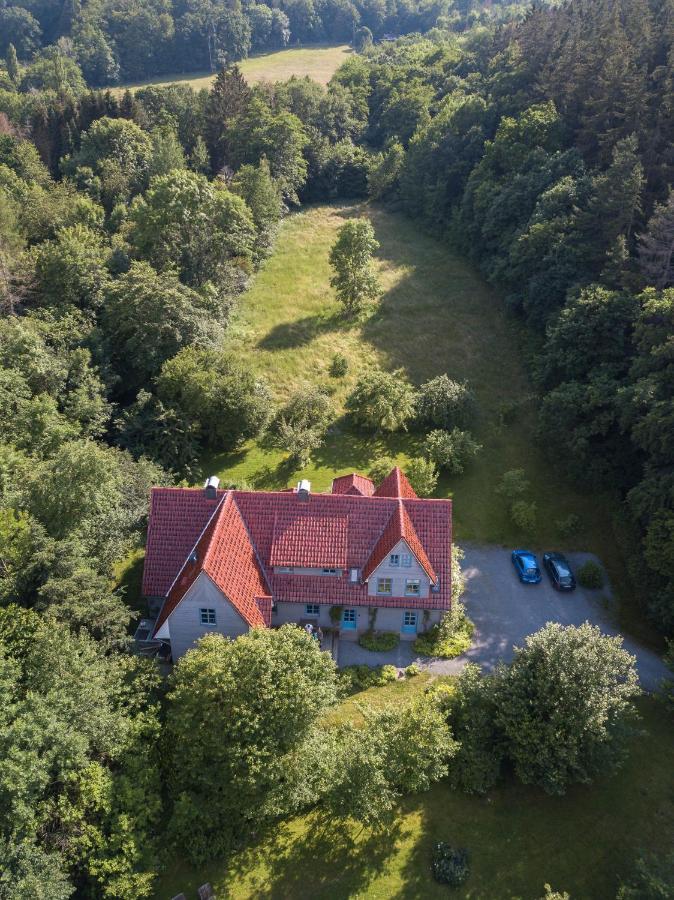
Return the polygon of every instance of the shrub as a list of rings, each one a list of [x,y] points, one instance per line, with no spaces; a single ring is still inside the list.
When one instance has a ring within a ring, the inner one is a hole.
[[[579,584],[586,589],[597,590],[602,589],[604,582],[604,575],[601,566],[593,560],[589,560],[577,570],[577,579]]]
[[[329,374],[336,379],[344,376],[348,373],[348,361],[345,355],[337,352],[332,358],[331,364],[329,370]]]
[[[359,645],[365,649],[375,652],[383,652],[391,650],[398,646],[400,639],[399,635],[393,632],[376,632],[372,630],[368,630],[361,635],[358,641]]]
[[[427,633],[418,636],[414,644],[414,651],[421,655],[451,659],[463,653],[470,647],[474,630],[474,624],[467,616],[463,604],[458,600],[453,602],[451,610],[444,615],[440,623],[433,626]]]
[[[461,568],[461,563],[465,556],[464,551],[454,542],[451,551],[451,574],[452,578],[451,591],[451,597],[453,608],[458,603],[465,589],[465,577]]]
[[[555,522],[555,525],[559,534],[563,537],[569,537],[575,534],[578,530],[580,526],[580,520],[578,516],[574,514],[569,514],[568,516]]]
[[[670,900],[674,895],[674,853],[670,853],[666,856],[659,857],[650,853],[637,859],[633,873],[628,883],[621,884],[617,896],[617,900]]]
[[[459,749],[449,773],[450,781],[453,787],[468,793],[484,794],[499,780],[504,756],[504,744],[495,722],[498,702],[497,690],[498,684],[494,677],[483,676],[478,666],[468,663],[453,684],[453,692],[447,700],[448,720],[459,745]]]
[[[397,680],[398,674],[397,669],[391,665],[378,666],[372,667],[363,664],[359,665],[348,666],[340,670],[339,677],[342,689],[348,693],[364,690],[373,687],[380,687]]]
[[[502,477],[496,492],[507,500],[512,501],[522,497],[530,489],[530,482],[526,479],[524,469],[519,468],[506,471]]]
[[[549,884],[545,884],[544,889],[545,893],[539,900],[571,900],[570,895],[566,892],[554,891]]]
[[[534,501],[518,500],[511,505],[511,517],[516,526],[527,532],[531,532],[535,529],[536,523],[537,506]]]
[[[422,458],[412,459],[405,469],[405,473],[413,489],[419,497],[426,497],[432,494],[437,484],[438,476],[437,471],[433,462]]]
[[[360,376],[352,392],[348,397],[345,405],[355,424],[361,428],[389,432],[404,430],[415,411],[415,392],[401,368],[391,373],[377,369],[373,369]]]
[[[461,474],[474,456],[482,449],[481,445],[474,441],[470,433],[454,427],[451,431],[437,429],[429,433],[425,442],[425,453],[438,467],[446,470],[452,474]]]
[[[420,426],[450,430],[455,427],[464,428],[470,425],[475,415],[476,407],[473,393],[465,382],[456,382],[449,378],[447,374],[443,374],[424,383],[419,390],[417,404],[417,418]]]
[[[416,663],[412,663],[406,667],[404,671],[406,679],[407,678],[415,677],[421,673],[421,667]]]
[[[389,664],[381,667],[378,678],[378,686],[386,684],[398,680],[398,672],[395,666]]]
[[[378,486],[391,471],[394,468],[395,464],[394,460],[389,457],[381,457],[372,465],[368,473],[372,481]]]
[[[294,394],[285,405],[278,410],[266,428],[265,443],[269,446],[287,451],[291,459],[301,466],[306,464],[312,451],[322,444],[333,413],[332,405],[326,391],[315,387],[307,386]]]
[[[444,842],[439,842],[434,846],[432,864],[433,878],[438,882],[456,888],[465,882],[469,874],[469,856],[466,848],[455,848]]]

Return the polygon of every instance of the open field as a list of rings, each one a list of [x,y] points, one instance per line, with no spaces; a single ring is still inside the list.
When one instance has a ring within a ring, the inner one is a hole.
[[[534,441],[535,409],[525,400],[531,391],[522,360],[517,325],[505,315],[500,299],[469,265],[404,217],[368,206],[331,205],[306,209],[284,220],[274,253],[242,299],[230,342],[268,379],[279,401],[306,383],[320,383],[331,388],[338,411],[361,370],[374,363],[389,369],[402,368],[416,384],[445,371],[458,380],[467,379],[477,394],[480,412],[475,432],[484,449],[466,474],[442,477],[436,494],[453,497],[456,539],[512,545],[531,543],[535,548],[583,549],[596,553],[606,564],[619,594],[626,578],[610,525],[617,501],[607,495],[589,496],[557,476]],[[300,476],[309,478],[316,490],[328,490],[333,476],[355,470],[366,473],[377,458],[389,455],[402,465],[420,451],[420,436],[410,434],[376,437],[354,434],[340,420],[325,444],[302,472],[289,469],[281,452],[266,451],[253,442],[233,453],[214,455],[204,460],[204,474],[218,473],[224,481],[246,481],[258,488],[275,489],[294,483]],[[385,295],[368,318],[356,325],[345,324],[330,284],[329,250],[344,219],[364,214],[372,220],[379,241],[378,264]],[[538,511],[536,534],[529,535],[514,526],[495,489],[504,470],[524,467]],[[341,352],[349,359],[349,371],[344,379],[331,378],[328,371],[333,353]],[[580,518],[580,527],[571,538],[563,538],[557,523],[573,512]]]
[[[508,780],[483,798],[453,792],[442,782],[427,793],[406,799],[392,828],[378,835],[357,826],[326,824],[315,814],[275,826],[270,837],[234,856],[230,863],[216,862],[195,871],[178,861],[160,878],[155,897],[164,900],[183,890],[191,898],[200,884],[210,880],[218,897],[290,900],[339,900],[356,897],[377,900],[454,897],[458,900],[534,900],[542,896],[544,883],[569,891],[573,900],[614,900],[619,876],[628,875],[634,856],[642,849],[664,852],[670,849],[674,824],[674,792],[671,780],[674,752],[671,725],[655,701],[643,699],[639,704],[647,736],[634,739],[628,763],[615,777],[590,787],[577,787],[560,799]],[[429,863],[432,842],[443,839],[470,849],[471,874],[464,888],[453,891],[432,882]],[[422,677],[368,691],[347,700],[334,716],[359,720],[358,704],[380,705],[381,697],[399,703],[406,692],[412,697],[428,683]]]
[[[254,55],[237,63],[249,83],[255,83],[263,80],[274,81],[286,80],[293,76],[300,77],[308,76],[321,84],[327,84],[336,70],[345,60],[351,51],[348,45],[311,45],[306,47],[287,49],[265,54]],[[196,90],[209,89],[215,77],[214,73],[206,72],[184,74],[175,73],[117,87],[113,92],[120,93],[127,89],[134,91],[141,87],[152,85],[189,84]]]

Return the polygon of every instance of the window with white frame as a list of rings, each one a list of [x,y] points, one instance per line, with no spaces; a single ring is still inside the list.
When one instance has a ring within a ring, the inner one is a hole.
[[[390,565],[393,567],[398,567],[400,563],[400,558],[399,554],[391,554],[390,557]]]
[[[306,604],[305,609],[305,615],[313,617],[318,617],[320,612],[320,608],[318,604]]]
[[[336,568],[332,567],[324,567],[320,570],[322,575],[338,575],[340,570]]]
[[[276,573],[290,574],[294,572],[294,568],[291,566],[280,566],[276,567]]]
[[[402,556],[402,566],[407,568],[411,567],[412,563],[412,555],[409,553],[403,553]]]
[[[216,613],[215,609],[211,608],[200,608],[200,621],[202,625],[211,625],[216,624]]]
[[[377,594],[392,594],[392,578],[377,578]]]
[[[409,596],[418,596],[420,593],[420,579],[406,579],[405,594]]]

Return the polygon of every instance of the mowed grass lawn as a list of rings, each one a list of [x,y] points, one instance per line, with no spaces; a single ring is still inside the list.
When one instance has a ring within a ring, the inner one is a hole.
[[[265,54],[253,55],[237,63],[249,83],[253,84],[263,80],[272,81],[283,81],[293,76],[300,77],[307,76],[324,85],[328,83],[337,69],[346,59],[351,50],[348,45],[309,45],[309,46],[287,49]],[[188,84],[196,90],[209,89],[216,75],[210,72],[198,72],[186,74],[174,73],[120,86],[114,89],[114,93],[122,93],[127,89],[134,91],[139,88],[150,85]]]
[[[354,826],[326,823],[315,813],[274,827],[270,836],[226,861],[215,861],[196,870],[177,860],[161,876],[154,897],[167,900],[182,890],[192,900],[199,885],[210,880],[217,897],[286,900],[346,900],[351,897],[390,900],[455,897],[459,900],[538,900],[546,882],[570,892],[572,900],[614,900],[619,876],[626,876],[639,849],[663,853],[671,849],[674,825],[673,741],[671,725],[656,701],[644,699],[638,703],[646,735],[633,740],[628,763],[616,776],[589,787],[575,787],[563,798],[553,798],[509,779],[482,798],[453,792],[444,782],[434,786],[428,793],[405,799],[390,830],[378,834]],[[431,848],[437,839],[470,849],[471,874],[463,889],[452,891],[433,882],[430,872]],[[425,687],[428,679],[420,678],[371,690],[347,700],[333,717],[358,719],[360,706],[380,706],[385,699],[399,704],[407,693],[412,697]]]
[[[536,548],[580,549],[594,551],[609,567],[614,585],[619,586],[626,581],[610,523],[617,504],[609,495],[594,495],[576,489],[555,472],[535,440],[535,407],[528,401],[532,390],[523,363],[517,322],[506,317],[501,300],[472,267],[405,217],[367,205],[333,205],[310,208],[289,217],[282,224],[274,252],[241,300],[229,343],[268,380],[279,403],[306,384],[321,384],[333,391],[338,417],[343,413],[343,401],[361,372],[374,364],[390,370],[401,368],[415,384],[444,372],[459,380],[467,380],[477,395],[480,414],[474,430],[484,448],[468,471],[461,476],[441,477],[436,495],[454,497],[455,538],[512,545],[531,544]],[[328,490],[333,476],[355,470],[364,473],[382,456],[391,456],[404,467],[410,457],[421,454],[421,437],[412,433],[381,437],[354,433],[342,417],[304,471],[291,471],[282,452],[266,451],[253,442],[233,453],[212,455],[204,460],[203,474],[218,474],[224,482],[244,480],[260,489],[280,489],[306,476],[316,490]],[[329,251],[341,223],[356,215],[370,218],[381,246],[376,261],[384,291],[382,299],[361,323],[347,324],[330,285]],[[537,527],[533,535],[517,529],[496,489],[504,471],[522,467],[532,484],[531,497],[538,505]],[[329,377],[330,361],[337,351],[349,359],[348,375],[340,380]],[[571,538],[562,536],[558,523],[571,513],[579,517],[580,527]],[[514,403],[519,409],[502,416]]]

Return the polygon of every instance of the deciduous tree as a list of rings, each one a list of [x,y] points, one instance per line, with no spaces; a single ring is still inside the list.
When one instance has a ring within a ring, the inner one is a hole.
[[[342,304],[347,315],[352,316],[361,310],[366,302],[374,301],[381,293],[380,283],[372,265],[373,253],[380,247],[375,238],[373,226],[365,219],[347,221],[339,230],[337,239],[330,251],[330,261],[335,273],[331,279],[331,284],[335,289],[339,300]]]

